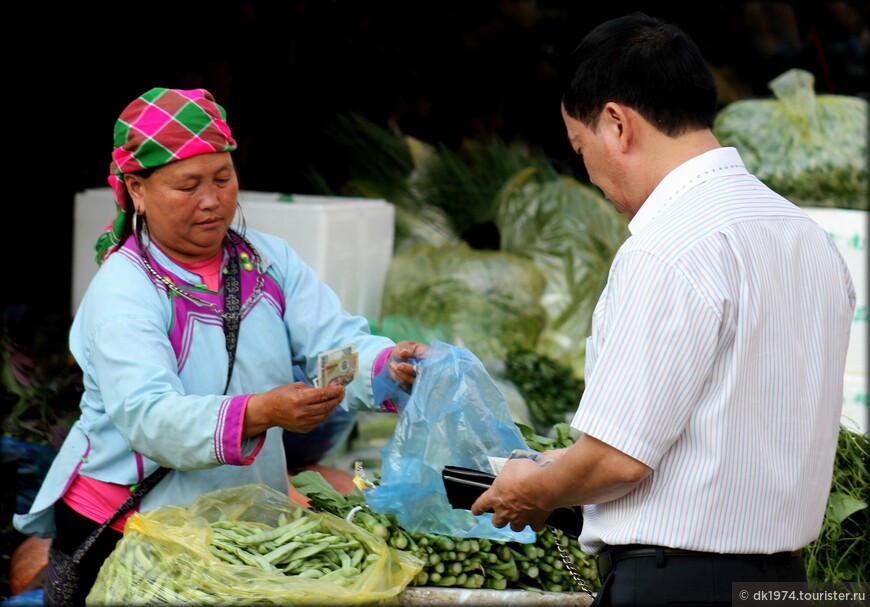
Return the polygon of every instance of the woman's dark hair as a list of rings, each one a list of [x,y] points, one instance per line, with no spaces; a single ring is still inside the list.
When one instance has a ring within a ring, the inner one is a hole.
[[[591,31],[571,54],[566,71],[567,81],[563,89],[562,102],[568,115],[593,128],[606,102],[615,101],[629,106],[666,135],[675,136],[687,131],[712,127],[717,111],[717,90],[714,77],[696,44],[687,33],[678,27],[642,13],[637,12],[603,23]]]
[[[125,195],[126,213],[124,221],[124,227],[123,234],[120,240],[121,243],[125,242],[128,236],[132,235],[132,228],[133,216],[137,213],[132,198],[125,187]],[[145,179],[151,176],[157,167],[148,167],[135,172],[133,173]]]

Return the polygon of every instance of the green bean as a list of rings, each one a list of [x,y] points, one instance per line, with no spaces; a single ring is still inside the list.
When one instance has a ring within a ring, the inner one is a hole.
[[[246,545],[259,544],[266,541],[275,540],[279,543],[283,543],[302,533],[309,531],[321,525],[321,521],[316,518],[310,518],[308,519],[300,518],[286,525],[262,531],[258,533],[240,539],[238,542]]]
[[[210,544],[209,547],[210,552],[222,560],[232,564],[244,564],[242,560],[226,549],[215,544]]]
[[[279,546],[270,552],[264,555],[264,558],[273,565],[278,563],[287,559],[287,557],[297,549],[305,545],[303,542],[293,541]]]
[[[292,553],[294,560],[299,559],[305,559],[318,553],[328,548],[329,544],[325,542],[320,542],[322,543],[308,545]]]
[[[348,567],[346,568],[341,568],[333,570],[325,574],[321,579],[323,580],[332,581],[341,580],[342,578],[346,579],[360,574],[360,569],[353,567]]]
[[[323,571],[313,568],[308,568],[297,574],[300,577],[312,579],[320,579],[325,575]]]
[[[354,552],[351,558],[351,565],[355,567],[360,565],[366,553],[365,549],[359,546]]]

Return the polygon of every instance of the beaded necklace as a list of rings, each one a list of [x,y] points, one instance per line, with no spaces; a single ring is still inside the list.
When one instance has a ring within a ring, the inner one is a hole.
[[[144,248],[137,232],[136,239],[141,259],[148,272],[173,293],[199,306],[208,307],[225,321],[229,320],[235,321],[245,314],[259,296],[264,286],[264,272],[259,253],[245,237],[230,229],[226,237],[232,248],[231,266],[235,264],[237,269],[240,260],[242,266],[249,270],[256,266],[257,270],[257,281],[254,289],[244,304],[236,310],[224,310],[213,303],[202,299],[177,287],[173,281],[157,272],[150,263]],[[234,238],[238,238],[250,249],[254,256],[253,263],[246,252],[238,253]]]

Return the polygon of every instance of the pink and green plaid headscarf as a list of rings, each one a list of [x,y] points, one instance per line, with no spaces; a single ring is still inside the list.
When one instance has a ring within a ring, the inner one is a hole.
[[[157,167],[195,155],[217,152],[230,152],[237,148],[226,120],[225,111],[206,89],[188,90],[153,88],[128,105],[117,119],[114,130],[114,149],[108,180],[115,193],[117,215],[96,242],[97,263],[102,264],[120,245],[124,235],[127,210],[126,187],[123,180],[123,174]]]

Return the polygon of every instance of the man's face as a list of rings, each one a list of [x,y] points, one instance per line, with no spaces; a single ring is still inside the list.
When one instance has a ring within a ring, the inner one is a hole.
[[[566,127],[568,140],[574,152],[581,156],[592,184],[598,187],[613,204],[617,211],[625,215],[628,210],[622,202],[619,193],[621,189],[616,181],[618,175],[616,159],[614,155],[614,142],[608,140],[608,130],[596,127],[590,128],[582,122],[568,115],[563,105],[562,116]]]

